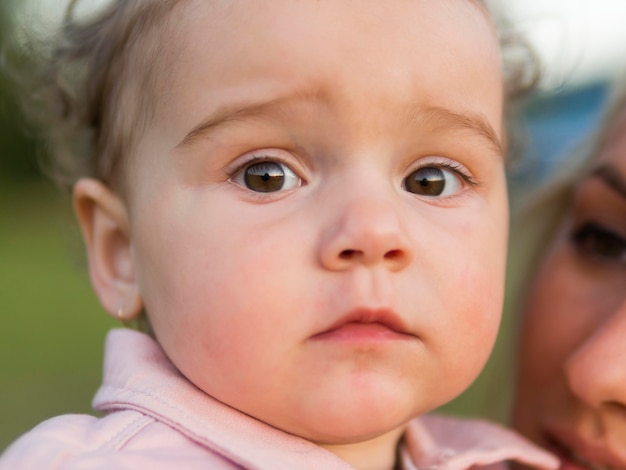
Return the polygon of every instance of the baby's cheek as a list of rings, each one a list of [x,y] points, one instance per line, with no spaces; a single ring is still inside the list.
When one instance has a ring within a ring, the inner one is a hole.
[[[451,365],[459,377],[470,382],[480,373],[492,350],[500,324],[503,296],[503,274],[495,267],[486,263],[472,262],[465,265],[459,273],[458,282],[459,289],[455,297],[455,307],[458,312],[458,316],[451,315],[453,324],[449,325],[451,333],[450,341]]]

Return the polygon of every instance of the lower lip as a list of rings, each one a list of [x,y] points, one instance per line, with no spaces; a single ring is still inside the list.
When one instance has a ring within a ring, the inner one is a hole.
[[[382,324],[378,323],[357,323],[356,322],[346,324],[338,328],[324,332],[313,337],[316,340],[327,340],[353,342],[377,342],[395,340],[405,340],[409,338],[409,335],[397,332]]]

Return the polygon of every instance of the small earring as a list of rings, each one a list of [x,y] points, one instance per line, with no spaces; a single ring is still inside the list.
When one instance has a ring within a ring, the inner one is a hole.
[[[124,315],[123,308],[120,306],[117,311],[117,317],[120,321],[124,322]]]

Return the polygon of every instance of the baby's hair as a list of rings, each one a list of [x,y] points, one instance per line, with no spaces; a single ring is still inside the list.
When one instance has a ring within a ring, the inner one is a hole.
[[[72,0],[67,8],[63,23],[50,48],[29,42],[31,60],[28,71],[33,80],[26,80],[25,87],[29,87],[23,105],[26,115],[40,132],[47,147],[42,164],[47,174],[63,188],[70,190],[77,179],[84,176],[96,177],[121,192],[125,184],[123,176],[124,155],[130,153],[150,118],[158,99],[156,85],[167,72],[163,57],[168,51],[162,46],[166,36],[162,30],[168,27],[170,13],[181,0],[116,0],[91,18],[77,18],[76,12],[79,1]]]
[[[161,97],[157,93],[157,86],[168,72],[166,65],[168,48],[162,47],[167,36],[163,31],[173,32],[171,14],[182,0],[113,0],[106,8],[89,18],[77,18],[76,11],[79,1],[73,0],[68,7],[62,27],[49,49],[42,51],[32,47],[28,55],[35,59],[27,75],[35,78],[36,83],[23,85],[32,88],[22,95],[28,98],[24,106],[26,115],[40,131],[47,148],[42,165],[47,174],[63,188],[70,190],[77,179],[87,176],[97,178],[118,192],[124,193],[125,159],[132,151]],[[507,116],[512,102],[534,88],[539,76],[536,58],[530,47],[507,23],[493,19],[499,30],[504,69]],[[507,118],[508,134],[513,134],[510,129],[511,119]]]

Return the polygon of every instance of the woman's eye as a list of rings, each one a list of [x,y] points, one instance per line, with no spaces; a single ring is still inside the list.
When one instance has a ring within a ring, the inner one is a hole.
[[[424,196],[433,197],[444,197],[454,195],[462,189],[463,185],[461,178],[456,171],[434,166],[431,167],[427,166],[416,170],[407,176],[403,182],[404,189],[412,193]]]
[[[626,262],[626,241],[623,237],[600,225],[593,223],[587,223],[573,233],[572,240],[579,251],[585,255],[601,260],[615,262]]]
[[[253,163],[248,165],[234,176],[233,181],[253,191],[258,192],[267,193],[290,189],[301,186],[301,180],[287,165],[273,161],[263,161]]]

